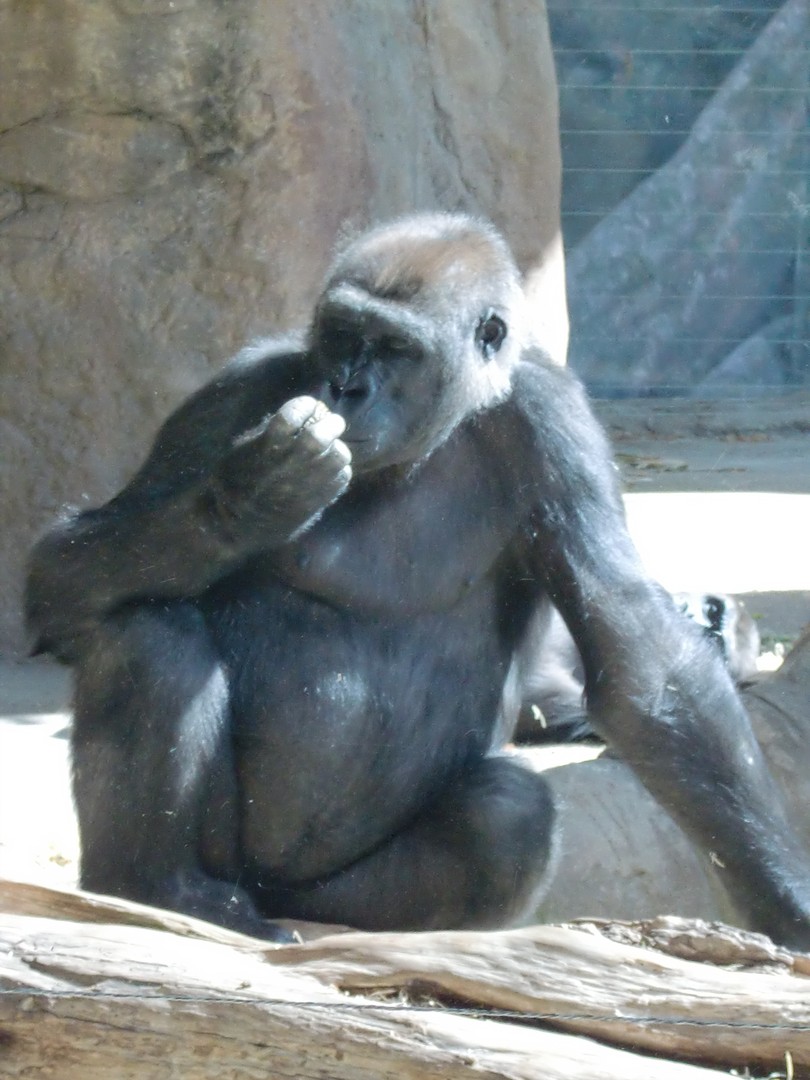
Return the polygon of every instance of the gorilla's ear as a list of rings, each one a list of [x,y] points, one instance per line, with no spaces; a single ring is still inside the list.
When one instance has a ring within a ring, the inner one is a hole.
[[[485,359],[491,359],[499,350],[508,333],[508,329],[504,320],[493,311],[489,311],[480,319],[475,332],[475,342]]]

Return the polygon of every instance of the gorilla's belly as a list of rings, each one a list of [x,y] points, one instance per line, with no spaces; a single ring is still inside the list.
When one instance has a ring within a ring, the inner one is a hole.
[[[361,617],[331,607],[276,583],[265,583],[231,602],[213,629],[229,670],[245,857],[262,868],[291,880],[306,880],[347,864],[402,826],[439,791],[447,777],[487,750],[508,663],[495,628],[493,589],[485,585],[451,611],[406,619]]]

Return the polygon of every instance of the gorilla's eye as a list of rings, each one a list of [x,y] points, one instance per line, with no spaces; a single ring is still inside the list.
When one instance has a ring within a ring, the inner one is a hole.
[[[489,359],[499,350],[507,334],[507,325],[497,314],[490,313],[480,320],[476,329],[475,338],[476,343],[485,358]]]
[[[380,340],[380,349],[384,354],[393,355],[404,355],[413,350],[413,346],[407,338],[396,335],[387,335]]]

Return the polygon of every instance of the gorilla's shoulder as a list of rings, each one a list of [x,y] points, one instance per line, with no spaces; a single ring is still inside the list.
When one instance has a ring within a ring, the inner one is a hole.
[[[545,413],[550,409],[558,413],[561,408],[573,415],[582,409],[587,409],[587,395],[581,382],[571,370],[553,361],[540,346],[524,350],[511,375],[512,398],[517,407],[532,414]]]
[[[305,350],[305,335],[301,332],[292,333],[254,339],[233,356],[226,366],[225,371],[231,373],[244,372],[249,369],[278,363],[292,356],[300,356]]]

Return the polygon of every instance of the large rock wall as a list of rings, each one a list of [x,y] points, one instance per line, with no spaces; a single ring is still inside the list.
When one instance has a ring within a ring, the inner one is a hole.
[[[536,0],[405,0],[273,0],[38,0],[0,8],[0,263],[3,306],[0,340],[0,645],[20,648],[19,594],[26,551],[34,537],[67,501],[90,506],[112,495],[142,458],[162,417],[247,338],[297,324],[308,308],[337,235],[367,222],[417,208],[463,209],[489,216],[506,232],[537,296],[537,332],[555,350],[563,352],[567,333],[559,236],[559,171],[555,83],[544,6]]]
[[[599,74],[594,53],[576,81],[572,61],[580,52],[563,53],[563,123],[570,130],[566,137],[567,239],[576,238],[588,223],[599,222],[569,251],[568,270],[572,337],[569,361],[597,394],[682,393],[719,397],[806,384],[810,378],[810,272],[810,217],[807,192],[810,67],[810,6],[806,0],[763,3],[757,12],[695,2],[655,8],[634,0],[615,27],[615,38],[607,33],[608,12],[588,19],[589,32],[616,44],[612,81]],[[587,22],[574,8],[562,17],[561,41],[572,41]],[[611,205],[682,139],[678,152],[611,209]],[[578,124],[597,133],[586,139],[574,133]],[[761,31],[746,49],[745,42],[756,25]]]
[[[679,0],[670,4],[633,0],[598,5],[589,0],[570,0],[550,5],[549,17],[559,80],[561,138],[566,170],[562,214],[566,249],[571,251],[599,220],[627,197],[642,178],[664,165],[681,146],[701,112],[784,0],[758,0],[757,4],[742,4],[737,0]],[[800,38],[794,44],[798,51],[805,47]]]

